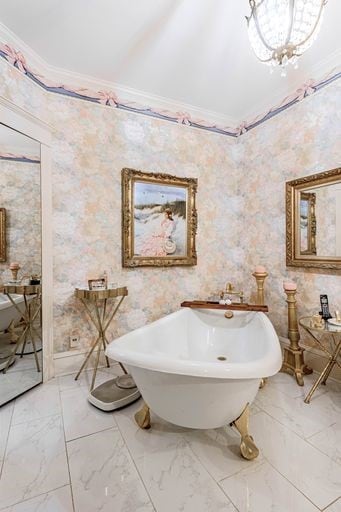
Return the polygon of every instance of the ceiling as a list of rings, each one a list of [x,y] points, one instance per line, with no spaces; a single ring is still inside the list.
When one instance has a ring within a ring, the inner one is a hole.
[[[273,105],[310,78],[318,78],[335,66],[341,50],[341,0],[329,0],[320,34],[312,48],[301,58],[299,70],[292,70],[285,79],[277,73],[270,75],[268,67],[258,62],[250,47],[247,34],[245,16],[249,14],[249,0],[31,0],[1,0],[0,21],[11,30],[51,66],[111,83],[139,91],[145,95],[158,96],[205,111],[209,111],[230,119],[241,121]]]

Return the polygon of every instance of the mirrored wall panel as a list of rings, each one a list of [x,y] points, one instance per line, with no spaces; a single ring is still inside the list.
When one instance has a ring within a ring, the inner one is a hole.
[[[0,406],[42,382],[42,323],[41,306],[42,302],[41,287],[41,197],[40,170],[40,144],[0,123],[0,331]]]
[[[300,254],[313,254],[318,257],[337,258],[341,258],[341,180],[340,183],[327,184],[320,187],[312,187],[300,193],[300,217],[301,221],[300,230],[300,245],[301,249]]]

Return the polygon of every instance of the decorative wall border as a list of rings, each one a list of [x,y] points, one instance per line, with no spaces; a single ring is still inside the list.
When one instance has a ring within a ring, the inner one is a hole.
[[[0,161],[8,161],[19,162],[36,164],[40,164],[40,158],[37,156],[33,157],[29,157],[24,155],[17,155],[9,153],[0,153]]]
[[[4,58],[6,61],[46,91],[87,101],[130,112],[138,113],[143,115],[176,123],[232,137],[238,137],[249,131],[313,94],[333,82],[341,78],[341,72],[335,68],[327,75],[317,82],[311,79],[306,82],[292,94],[284,98],[281,103],[271,108],[265,113],[261,114],[249,121],[244,121],[235,128],[228,127],[193,118],[188,112],[174,112],[164,109],[159,109],[143,106],[135,102],[130,102],[118,97],[114,91],[96,91],[86,88],[77,88],[50,80],[29,66],[25,57],[22,52],[15,49],[8,44],[0,43],[0,57]]]

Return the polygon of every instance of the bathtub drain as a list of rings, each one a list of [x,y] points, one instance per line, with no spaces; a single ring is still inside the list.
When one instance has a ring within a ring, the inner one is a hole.
[[[219,356],[216,358],[220,361],[225,361],[228,359],[224,356]]]

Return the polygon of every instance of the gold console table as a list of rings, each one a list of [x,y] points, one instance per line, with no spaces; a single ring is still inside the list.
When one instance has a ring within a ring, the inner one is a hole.
[[[300,319],[299,323],[314,340],[322,351],[328,356],[328,362],[306,397],[304,401],[305,403],[309,403],[314,392],[320,384],[325,384],[335,364],[341,368],[341,364],[338,360],[340,356],[341,348],[341,327],[325,322],[324,327],[313,327],[311,322],[313,318],[309,317],[304,317]],[[330,352],[320,340],[318,334],[328,338],[331,350]]]
[[[39,339],[40,337],[34,326],[34,322],[38,315],[41,309],[41,285],[8,284],[3,286],[3,291],[10,301],[13,306],[23,319],[23,330],[17,340],[13,351],[7,362],[6,366],[3,371],[5,373],[13,361],[17,351],[22,343],[21,357],[23,355],[27,341],[28,336],[30,333],[37,370],[39,372],[41,371],[37,354],[37,350],[34,335],[35,333]],[[11,295],[22,295],[24,299],[24,311],[21,310]]]
[[[80,369],[75,378],[77,380],[88,362],[95,349],[97,348],[94,370],[90,390],[91,392],[94,387],[100,356],[101,348],[105,351],[108,344],[109,343],[106,336],[106,332],[124,299],[128,294],[128,289],[124,287],[110,289],[94,290],[75,288],[75,295],[83,304],[89,318],[95,327],[98,333],[97,337],[93,343]],[[112,308],[108,307],[108,301],[112,299],[118,299],[117,303],[114,304]],[[109,359],[105,355],[107,367],[110,367]],[[119,363],[124,373],[127,373],[124,367]]]

